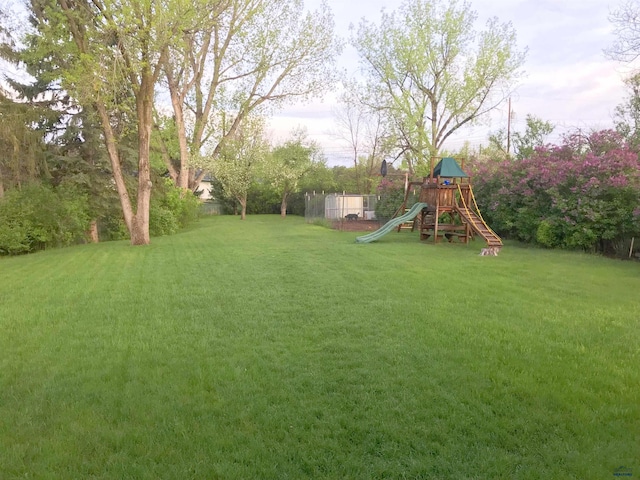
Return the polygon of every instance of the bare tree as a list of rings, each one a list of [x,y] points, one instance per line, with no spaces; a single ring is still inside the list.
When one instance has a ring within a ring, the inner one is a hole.
[[[358,166],[359,159],[362,154],[362,135],[363,125],[365,121],[365,114],[363,110],[363,106],[354,95],[350,93],[349,87],[341,94],[339,106],[333,109],[333,114],[336,128],[332,133],[333,137],[347,145],[351,152],[353,165],[355,173],[355,181],[357,190],[360,191],[359,165]]]
[[[384,112],[376,108],[372,108],[363,98],[363,94],[356,83],[349,83],[340,98],[340,106],[334,110],[334,116],[336,128],[332,135],[347,145],[351,151],[355,175],[356,188],[359,193],[369,193],[372,187],[373,179],[377,174],[383,159],[389,154],[389,124]]]
[[[615,60],[629,63],[637,59],[640,54],[640,2],[637,0],[629,0],[624,2],[616,9],[611,12],[609,16],[609,21],[615,26],[614,33],[616,39],[611,47],[605,50],[605,54],[610,58]]]

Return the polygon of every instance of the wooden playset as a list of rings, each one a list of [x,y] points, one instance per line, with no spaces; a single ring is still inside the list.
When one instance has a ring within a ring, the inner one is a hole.
[[[430,175],[417,182],[408,182],[402,207],[398,211],[396,215],[404,214],[406,210],[408,197],[412,189],[420,187],[419,202],[427,204],[411,222],[403,222],[398,226],[398,230],[405,228],[419,228],[421,241],[431,238],[436,243],[442,238],[446,238],[450,242],[457,238],[461,242],[467,243],[476,234],[488,243],[486,247],[497,253],[502,246],[501,239],[485,222],[476,203],[471,184],[470,178],[459,165],[454,158],[446,157],[441,159],[437,165],[433,168],[433,161]]]

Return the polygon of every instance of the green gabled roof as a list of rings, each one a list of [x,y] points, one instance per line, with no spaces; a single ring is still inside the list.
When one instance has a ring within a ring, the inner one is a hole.
[[[441,159],[434,169],[433,176],[435,177],[460,178],[464,178],[469,177],[460,167],[454,158],[450,157],[445,157]]]

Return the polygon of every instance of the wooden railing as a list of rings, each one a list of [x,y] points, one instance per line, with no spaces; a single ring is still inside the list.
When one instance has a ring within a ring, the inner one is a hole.
[[[432,208],[446,208],[458,206],[463,203],[469,205],[471,201],[471,190],[469,182],[461,183],[455,182],[451,184],[447,184],[433,181],[428,181],[422,185],[420,197],[420,201],[428,204]],[[427,179],[430,180],[437,180],[435,179]]]

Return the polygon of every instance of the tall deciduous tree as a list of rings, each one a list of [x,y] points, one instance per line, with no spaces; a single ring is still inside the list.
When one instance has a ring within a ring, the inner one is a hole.
[[[488,147],[481,148],[481,154],[486,157],[490,158],[492,160],[506,160],[510,158],[510,154],[507,150],[507,146],[509,142],[507,130],[502,128],[494,132],[490,132],[488,139],[489,144]]]
[[[333,34],[333,17],[325,2],[318,11],[305,13],[303,0],[201,0],[198,4],[200,17],[194,29],[183,31],[180,39],[172,45],[163,63],[178,133],[180,150],[180,166],[177,178],[178,186],[194,188],[198,183],[192,161],[203,154],[215,156],[220,154],[226,140],[233,137],[243,121],[253,113],[267,106],[277,106],[287,101],[319,95],[332,85],[332,66],[342,47]]]
[[[507,97],[519,75],[526,54],[516,49],[516,33],[510,24],[500,23],[495,17],[489,20],[484,31],[478,33],[473,29],[477,15],[470,7],[468,2],[428,0],[406,0],[396,13],[383,12],[379,26],[362,19],[352,42],[360,54],[362,69],[367,78],[370,103],[387,112],[392,121],[400,153],[404,155],[411,172],[428,157],[437,155],[447,138],[464,125],[471,124],[496,107]]]
[[[547,138],[553,131],[555,126],[549,122],[541,119],[529,113],[526,117],[526,127],[524,132],[515,132],[512,134],[515,158],[521,160],[529,157],[534,153],[535,149],[544,146]],[[504,160],[510,158],[507,148],[507,133],[505,129],[501,129],[489,136],[489,147],[488,151],[494,154],[494,160]]]
[[[103,0],[31,0],[31,13],[37,32],[31,39],[31,46],[44,58],[53,58],[57,76],[63,87],[71,93],[81,104],[95,108],[101,124],[115,184],[121,203],[125,221],[134,245],[149,244],[149,216],[151,185],[149,157],[155,89],[170,45],[179,33],[189,28],[194,12],[193,7],[179,0],[127,0],[123,1]],[[113,123],[113,112],[128,112],[136,131],[137,151],[137,187],[134,193],[128,191],[123,170],[122,151],[119,144],[120,137]]]
[[[268,146],[264,138],[264,119],[257,117],[252,117],[243,123],[242,127],[236,129],[232,138],[228,138],[220,152],[209,165],[208,170],[212,171],[222,187],[225,196],[238,201],[241,206],[241,219],[244,220],[246,216],[248,193],[257,176],[262,170],[268,151]]]
[[[291,139],[273,149],[266,175],[280,196],[281,200],[281,216],[286,218],[287,202],[291,194],[297,191],[301,179],[318,163],[322,162],[318,145],[308,139],[304,130],[300,129],[294,131]]]
[[[526,116],[526,127],[524,132],[514,132],[513,137],[514,150],[517,159],[521,160],[525,158],[529,158],[534,152],[536,148],[544,146],[547,138],[554,130],[554,125],[535,116],[530,114]]]

